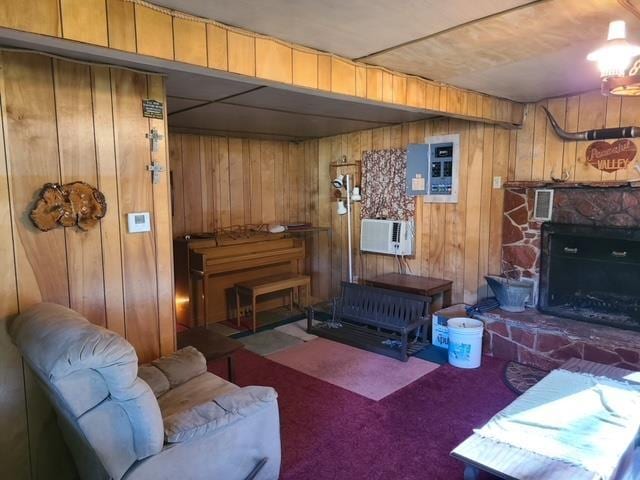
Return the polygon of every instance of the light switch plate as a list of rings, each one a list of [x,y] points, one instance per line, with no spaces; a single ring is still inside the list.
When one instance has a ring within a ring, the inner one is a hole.
[[[500,176],[494,176],[493,179],[493,187],[494,189],[498,189],[502,188],[502,177]]]
[[[136,233],[147,232],[151,231],[150,218],[150,212],[133,212],[127,214],[128,224],[128,233]]]

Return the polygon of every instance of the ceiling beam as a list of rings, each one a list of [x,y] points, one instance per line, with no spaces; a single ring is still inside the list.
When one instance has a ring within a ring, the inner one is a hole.
[[[111,49],[123,52],[175,62],[177,67],[182,65],[229,73],[269,84],[304,88],[309,94],[334,94],[345,97],[416,109],[432,115],[441,115],[496,124],[507,127],[520,126],[523,121],[523,105],[512,101],[369,65],[215,22],[162,8],[140,0],[119,0],[75,2],[67,2],[62,10],[60,0],[24,0],[4,3],[0,11],[0,27]],[[92,21],[78,21],[84,18]]]

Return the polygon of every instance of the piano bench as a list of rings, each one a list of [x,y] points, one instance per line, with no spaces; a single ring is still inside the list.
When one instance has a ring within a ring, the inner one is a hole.
[[[289,303],[290,309],[293,309],[293,294],[294,288],[298,289],[299,303],[300,301],[300,287],[304,287],[305,295],[305,299],[304,304],[300,306],[305,308],[308,304],[310,285],[310,276],[302,275],[295,273],[284,273],[242,282],[235,284],[237,325],[239,328],[241,319],[240,310],[240,295],[245,294],[251,298],[252,324],[252,331],[256,332],[256,297],[263,295],[288,290],[289,292]]]

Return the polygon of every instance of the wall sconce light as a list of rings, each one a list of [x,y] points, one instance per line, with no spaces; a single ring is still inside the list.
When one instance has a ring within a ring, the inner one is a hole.
[[[337,205],[337,214],[339,215],[343,215],[347,213],[347,209],[343,200],[338,200]]]
[[[358,187],[354,187],[351,196],[351,200],[354,202],[360,202],[361,200],[360,188]]]

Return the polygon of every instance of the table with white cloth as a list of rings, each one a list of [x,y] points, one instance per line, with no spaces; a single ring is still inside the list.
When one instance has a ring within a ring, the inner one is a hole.
[[[480,469],[501,478],[523,480],[640,480],[640,451],[637,447],[640,428],[640,373],[578,359],[571,359],[559,369],[552,372],[500,412],[452,451],[450,455],[466,463],[464,480],[477,479]]]

